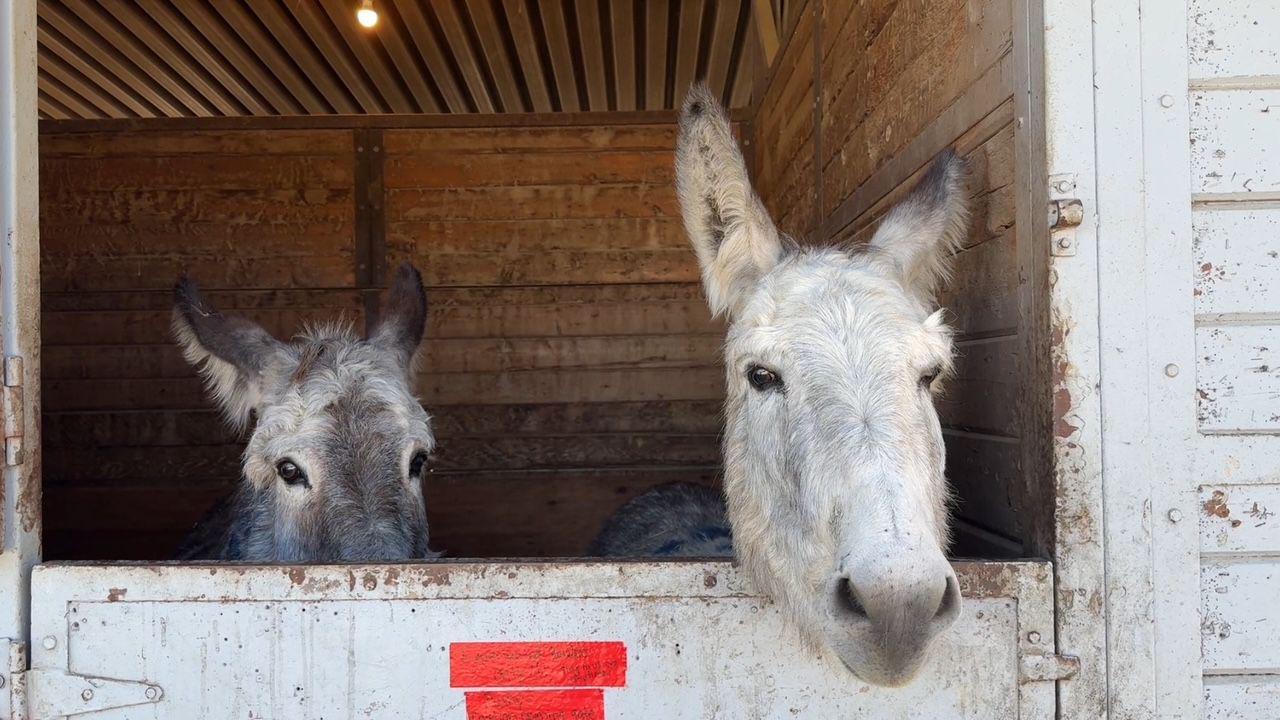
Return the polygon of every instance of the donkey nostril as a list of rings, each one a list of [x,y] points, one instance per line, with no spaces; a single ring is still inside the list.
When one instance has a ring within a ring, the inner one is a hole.
[[[960,600],[960,594],[957,581],[954,575],[948,574],[945,579],[945,583],[944,592],[940,600],[938,608],[934,616],[934,620],[940,620],[945,621],[955,617],[958,613]]]
[[[862,618],[868,618],[867,611],[858,597],[853,585],[848,578],[843,578],[837,583],[836,592],[837,597],[836,602],[837,606],[855,617]]]

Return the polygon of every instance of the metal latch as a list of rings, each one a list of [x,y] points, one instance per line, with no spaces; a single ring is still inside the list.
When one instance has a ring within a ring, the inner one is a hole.
[[[0,389],[0,407],[2,405],[4,441],[4,463],[5,467],[21,465],[25,460],[24,437],[23,362],[21,356],[4,357],[3,366],[3,385]]]
[[[1084,209],[1082,201],[1075,197],[1077,187],[1075,173],[1050,175],[1049,181],[1048,225],[1051,246],[1050,255],[1057,257],[1067,257],[1076,255],[1077,238],[1074,229],[1083,223],[1084,217]]]
[[[27,654],[25,644],[10,642],[9,647],[9,717],[13,720],[54,720],[107,710],[159,702],[163,696],[162,687],[149,683],[78,675],[55,670],[39,669],[27,669]]]
[[[1054,681],[1070,679],[1078,672],[1080,663],[1078,658],[1074,656],[1049,653],[1028,653],[1022,655],[1020,665],[1020,683],[1025,683],[1043,681]]]

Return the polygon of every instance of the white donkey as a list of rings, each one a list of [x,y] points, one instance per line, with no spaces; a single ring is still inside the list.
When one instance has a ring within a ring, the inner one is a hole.
[[[724,465],[726,506],[711,489],[679,484],[661,487],[626,504],[608,521],[592,552],[604,556],[703,556],[735,551],[751,580],[780,606],[809,642],[830,648],[858,677],[880,685],[903,685],[917,674],[934,639],[958,618],[961,600],[957,580],[944,554],[948,544],[948,490],[944,475],[944,445],[932,395],[952,364],[952,337],[934,295],[968,223],[965,162],[950,151],[938,158],[913,192],[887,214],[868,245],[854,248],[801,248],[780,234],[753,189],[724,111],[709,91],[692,89],[683,106],[676,159],[678,188],[685,226],[700,263],[705,291],[712,310],[730,317],[725,350],[727,389]]]

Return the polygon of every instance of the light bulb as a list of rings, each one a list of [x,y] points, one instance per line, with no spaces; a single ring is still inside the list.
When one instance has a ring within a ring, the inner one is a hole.
[[[366,28],[372,28],[378,23],[378,13],[373,8],[372,0],[363,0],[361,7],[357,11],[356,16],[359,23]]]

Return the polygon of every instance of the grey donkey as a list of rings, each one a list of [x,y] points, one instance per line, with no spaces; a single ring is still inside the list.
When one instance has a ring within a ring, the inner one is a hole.
[[[804,248],[781,235],[751,185],[726,114],[705,87],[691,90],[682,108],[676,161],[677,183],[685,227],[701,266],[703,285],[712,311],[727,314],[725,435],[723,441],[724,501],[714,491],[686,486],[662,486],[627,503],[611,518],[591,549],[609,556],[702,555],[731,548],[755,585],[772,598],[810,644],[831,650],[856,676],[880,685],[903,685],[917,674],[933,641],[959,617],[961,600],[957,579],[946,559],[949,493],[944,477],[944,442],[933,398],[952,365],[952,334],[935,299],[949,260],[968,228],[965,162],[949,150],[938,157],[913,190],[884,216],[868,244],[856,247]]]
[[[384,561],[436,557],[430,550],[422,481],[434,443],[429,417],[411,390],[414,359],[424,331],[426,296],[418,270],[407,264],[398,269],[381,318],[366,338],[357,337],[348,324],[335,323],[306,329],[291,342],[279,341],[251,320],[221,315],[202,299],[195,282],[183,276],[175,288],[174,332],[188,361],[198,368],[210,393],[234,428],[253,427],[244,453],[240,486],[201,520],[180,548],[177,558],[278,562]]]

